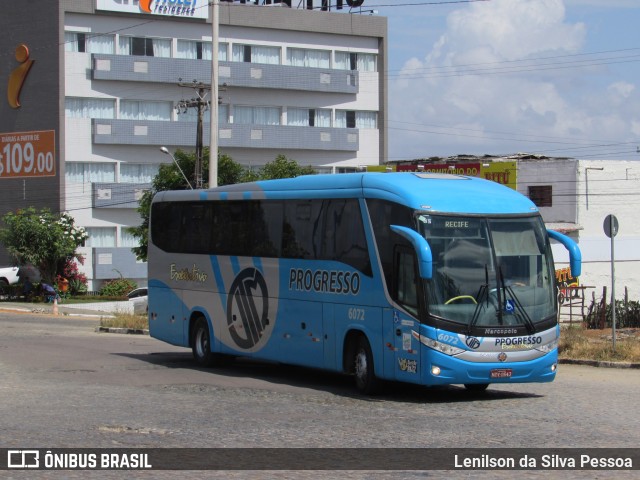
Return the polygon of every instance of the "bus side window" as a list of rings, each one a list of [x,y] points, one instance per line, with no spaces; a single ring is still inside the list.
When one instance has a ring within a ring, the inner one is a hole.
[[[352,266],[367,275],[371,275],[371,266],[360,206],[356,199],[335,199],[324,202],[325,215],[325,223],[322,238],[322,258],[329,260],[335,260]]]
[[[418,303],[417,284],[418,278],[416,274],[416,261],[414,252],[410,248],[397,247],[395,255],[394,296],[396,301],[412,313],[417,316],[418,312]]]

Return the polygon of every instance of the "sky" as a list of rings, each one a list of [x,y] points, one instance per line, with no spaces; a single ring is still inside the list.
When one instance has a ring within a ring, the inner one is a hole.
[[[528,153],[593,160],[602,159],[640,160],[640,0],[484,0],[456,1],[434,0],[365,0],[363,8],[376,10],[377,14],[388,18],[389,160],[407,160],[437,156]]]

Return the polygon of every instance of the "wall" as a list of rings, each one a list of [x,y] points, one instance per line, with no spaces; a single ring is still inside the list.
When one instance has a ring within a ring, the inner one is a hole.
[[[61,114],[59,97],[61,68],[60,63],[61,36],[59,32],[59,20],[58,2],[47,0],[32,0],[28,6],[14,4],[2,7],[2,35],[0,39],[0,50],[3,60],[0,64],[0,89],[3,93],[0,100],[0,134],[41,131],[54,131],[56,174],[52,176],[9,178],[0,173],[0,190],[2,194],[0,205],[0,217],[11,211],[26,207],[47,208],[57,213],[62,207],[62,193],[63,165],[59,164],[62,156],[61,137],[63,133],[59,125]],[[33,62],[23,82],[19,97],[20,106],[14,109],[9,105],[6,92],[12,72],[22,65],[15,56],[16,48],[23,43],[29,50],[29,60]],[[4,248],[0,248],[0,264],[7,264],[10,260]],[[2,143],[13,148],[14,143]]]
[[[619,232],[615,239],[616,298],[622,298],[625,286],[629,288],[629,296],[631,300],[640,300],[640,226],[639,218],[640,201],[640,163],[632,161],[606,161],[580,160],[578,169],[579,189],[578,197],[579,201],[578,208],[579,222],[584,229],[580,232],[580,245],[583,256],[583,274],[580,279],[582,284],[596,287],[596,295],[600,295],[603,286],[607,286],[610,296],[611,282],[611,240],[604,234],[603,223],[606,216],[612,214],[617,217],[619,224]]]

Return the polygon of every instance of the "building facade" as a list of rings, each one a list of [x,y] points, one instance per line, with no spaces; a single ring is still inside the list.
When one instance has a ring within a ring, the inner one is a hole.
[[[136,203],[162,164],[172,161],[159,148],[195,150],[198,121],[195,108],[178,108],[208,98],[212,67],[212,25],[208,3],[200,0],[34,0],[28,9],[7,10],[0,21],[6,33],[0,41],[4,55],[0,73],[8,88],[12,78],[21,76],[18,107],[3,101],[0,119],[1,147],[29,154],[28,137],[35,152],[51,160],[51,169],[1,171],[0,214],[29,206],[69,212],[90,235],[82,250],[90,289],[97,289],[104,281],[121,276],[146,283],[146,264],[137,261],[130,248],[137,244],[126,228],[140,224]],[[360,14],[353,8],[329,10],[325,2],[299,2],[298,8],[290,2],[254,2],[224,2],[219,4],[218,83],[218,150],[246,167],[259,167],[282,154],[319,171],[340,172],[387,161],[386,99],[387,29],[386,18]],[[204,112],[203,144],[209,145],[209,112]],[[2,263],[9,261],[4,251]]]

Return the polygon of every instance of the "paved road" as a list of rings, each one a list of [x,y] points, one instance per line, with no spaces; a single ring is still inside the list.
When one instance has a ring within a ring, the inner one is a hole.
[[[243,361],[222,369],[204,370],[193,365],[190,352],[140,335],[99,334],[94,331],[96,320],[77,317],[52,317],[0,312],[0,430],[1,448],[128,447],[444,447],[549,447],[637,447],[640,443],[640,430],[636,405],[640,396],[640,371],[563,365],[555,383],[498,386],[477,397],[458,387],[431,389],[391,384],[382,396],[366,397],[356,394],[348,377],[298,368]],[[424,478],[427,474],[356,473],[342,478]],[[564,478],[605,478],[607,473],[568,472]],[[175,472],[149,472],[141,478],[174,478]],[[611,478],[635,478],[637,472],[611,472]],[[85,478],[89,472],[69,472],[56,478]],[[336,478],[336,472],[319,472],[312,478]],[[457,472],[456,478],[477,477],[480,472]],[[517,472],[518,477],[536,476],[554,472]],[[225,478],[220,472],[208,472],[192,478],[212,477]],[[307,478],[292,472],[279,478]],[[113,478],[123,478],[119,472],[102,472]],[[250,478],[274,478],[263,472]],[[237,472],[234,477],[249,478],[247,472]],[[28,476],[10,478],[34,478],[35,471]],[[513,478],[505,471],[500,478]],[[484,478],[495,478],[493,471]]]

